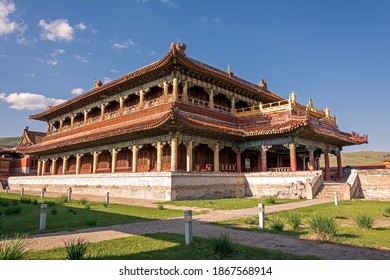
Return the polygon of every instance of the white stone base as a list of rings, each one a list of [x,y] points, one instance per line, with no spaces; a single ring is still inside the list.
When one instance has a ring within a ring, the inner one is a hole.
[[[111,196],[133,198],[159,200],[167,200],[204,199],[230,197],[259,197],[271,195],[285,198],[302,197],[306,196],[304,185],[307,179],[311,180],[315,176],[316,172],[246,173],[201,173],[192,172],[188,173],[170,172],[149,172],[145,173],[130,173],[71,175],[37,176],[10,177],[8,181],[11,190],[19,191],[22,187],[26,190],[41,191],[43,187],[48,192],[66,193],[71,186],[73,194],[105,195],[109,191]]]

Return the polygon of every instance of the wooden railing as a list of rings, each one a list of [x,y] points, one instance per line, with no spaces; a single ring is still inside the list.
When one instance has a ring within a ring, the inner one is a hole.
[[[120,173],[128,173],[132,172],[132,167],[117,167],[116,169],[115,167],[115,172]]]
[[[235,172],[236,170],[236,164],[225,164],[221,163],[220,166],[220,171],[223,172]]]
[[[219,112],[225,113],[229,113],[230,115],[231,111],[231,108],[225,107],[220,105],[214,104],[214,109]]]
[[[291,168],[289,167],[278,167],[274,168],[268,168],[268,171],[273,172],[290,172],[291,170]]]
[[[192,97],[188,97],[188,103],[192,104],[196,106],[208,108],[208,102],[203,100],[197,99]]]

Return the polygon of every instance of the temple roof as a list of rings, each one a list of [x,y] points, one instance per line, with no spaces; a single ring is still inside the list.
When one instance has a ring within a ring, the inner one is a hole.
[[[247,118],[239,118],[232,116],[219,116],[211,111],[211,115],[203,114],[195,108],[191,111],[190,106],[178,103],[174,104],[162,104],[160,113],[137,118],[131,114],[120,117],[117,122],[104,125],[97,124],[88,128],[88,133],[84,133],[83,127],[62,133],[48,136],[42,143],[20,149],[28,153],[53,152],[60,152],[75,148],[79,149],[99,145],[110,144],[142,137],[148,137],[175,130],[184,133],[189,133],[202,136],[207,135],[222,139],[234,141],[243,141],[253,139],[267,139],[271,137],[296,136],[315,141],[320,141],[339,146],[345,146],[366,143],[368,138],[354,133],[349,134],[341,131],[309,116],[299,116],[283,115],[283,120],[275,121],[263,115]],[[285,111],[277,114],[280,115],[285,114]],[[230,118],[235,119],[233,122]]]
[[[26,127],[23,132],[23,134],[21,140],[18,145],[19,146],[25,146],[37,144],[42,142],[43,137],[47,136],[46,135],[46,133],[34,131],[30,131],[29,128],[30,127]]]
[[[230,72],[226,72],[204,63],[189,57],[185,54],[186,45],[172,43],[169,52],[159,60],[132,72],[108,83],[98,86],[91,90],[74,98],[55,106],[50,106],[46,111],[30,116],[30,119],[34,119],[43,121],[47,121],[76,109],[110,96],[122,92],[131,88],[137,86],[143,76],[147,80],[147,76],[159,71],[163,71],[175,67],[182,67],[186,68],[213,79],[227,84],[232,87],[248,93],[265,103],[283,100],[284,99],[265,88],[247,81],[237,76]]]

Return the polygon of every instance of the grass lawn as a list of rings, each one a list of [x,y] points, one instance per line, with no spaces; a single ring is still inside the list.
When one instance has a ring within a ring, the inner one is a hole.
[[[183,211],[166,209],[160,210],[157,208],[142,207],[119,204],[111,204],[106,208],[103,202],[81,201],[74,200],[69,203],[65,202],[63,198],[46,198],[42,199],[32,196],[24,196],[24,198],[29,198],[38,202],[34,205],[33,203],[21,203],[19,194],[0,194],[0,211],[3,215],[0,215],[0,234],[11,235],[15,233],[26,233],[30,234],[46,232],[51,232],[67,230],[73,230],[83,228],[104,226],[118,224],[137,222],[154,219],[162,219],[183,216]],[[46,201],[48,203],[46,231],[39,231],[40,208],[40,204]],[[22,210],[20,214],[16,214],[6,215],[5,212],[13,207],[18,207]]]
[[[118,260],[197,260],[222,259],[220,256],[214,254],[212,250],[208,239],[194,237],[194,243],[189,246],[184,245],[184,235],[164,233],[156,233],[138,236],[134,236],[106,241],[90,244],[86,256],[89,259]],[[306,256],[298,256],[277,251],[259,248],[254,248],[238,244],[236,252],[223,258],[224,259],[251,260],[257,259],[278,260],[315,259],[314,257]],[[49,260],[60,259],[66,259],[66,253],[64,247],[49,250],[33,251],[28,253],[27,258],[36,260],[41,259]]]
[[[263,230],[258,229],[258,217],[253,217],[227,221],[214,224],[231,227],[237,227],[241,229],[270,232],[274,233],[299,236],[302,238],[311,238],[307,228],[307,218],[311,217],[316,214],[326,214],[335,217],[338,224],[337,236],[334,242],[338,243],[369,247],[378,248],[390,248],[390,217],[384,215],[384,210],[390,206],[390,202],[378,201],[372,201],[357,200],[353,201],[340,201],[339,206],[335,206],[334,203],[330,203],[306,207],[288,211],[266,214],[265,229]],[[270,224],[272,218],[279,217],[285,220],[287,214],[293,212],[301,213],[303,225],[297,230],[292,230],[286,222],[284,231],[276,231],[271,229]],[[357,215],[363,213],[367,214],[376,219],[373,229],[369,230],[363,230],[358,228],[354,220]]]
[[[248,208],[257,207],[259,203],[263,203],[266,205],[271,205],[271,203],[267,203],[265,198],[258,199],[256,198],[249,198],[241,197],[239,198],[224,198],[220,199],[198,200],[192,200],[174,201],[160,202],[157,204],[170,205],[183,206],[203,208],[208,208],[216,210],[228,210],[243,209]],[[274,204],[280,204],[293,202],[297,202],[299,200],[293,199],[279,199],[277,198]]]

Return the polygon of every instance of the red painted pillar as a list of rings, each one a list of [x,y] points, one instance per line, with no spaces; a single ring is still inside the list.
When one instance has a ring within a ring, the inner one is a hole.
[[[262,165],[262,172],[266,172],[268,171],[267,160],[267,153],[265,148],[263,146],[261,153],[261,157],[262,161],[261,159]]]
[[[242,172],[241,161],[241,154],[242,153],[238,152],[236,154],[236,160],[237,172]]]
[[[329,153],[327,152],[324,153],[325,165],[325,179],[326,181],[330,181],[331,177],[330,176],[330,168],[329,157]]]
[[[315,168],[315,164],[314,151],[315,150],[311,149],[309,151],[309,171],[313,171]]]
[[[342,165],[341,154],[340,152],[337,156],[337,162],[338,174],[338,178],[340,182],[343,178]]]
[[[292,172],[298,171],[297,170],[297,165],[296,154],[295,145],[294,143],[290,143],[289,145],[290,153],[290,167]]]
[[[257,163],[257,168],[258,172],[261,172],[262,170],[262,161],[261,152],[258,152]]]

